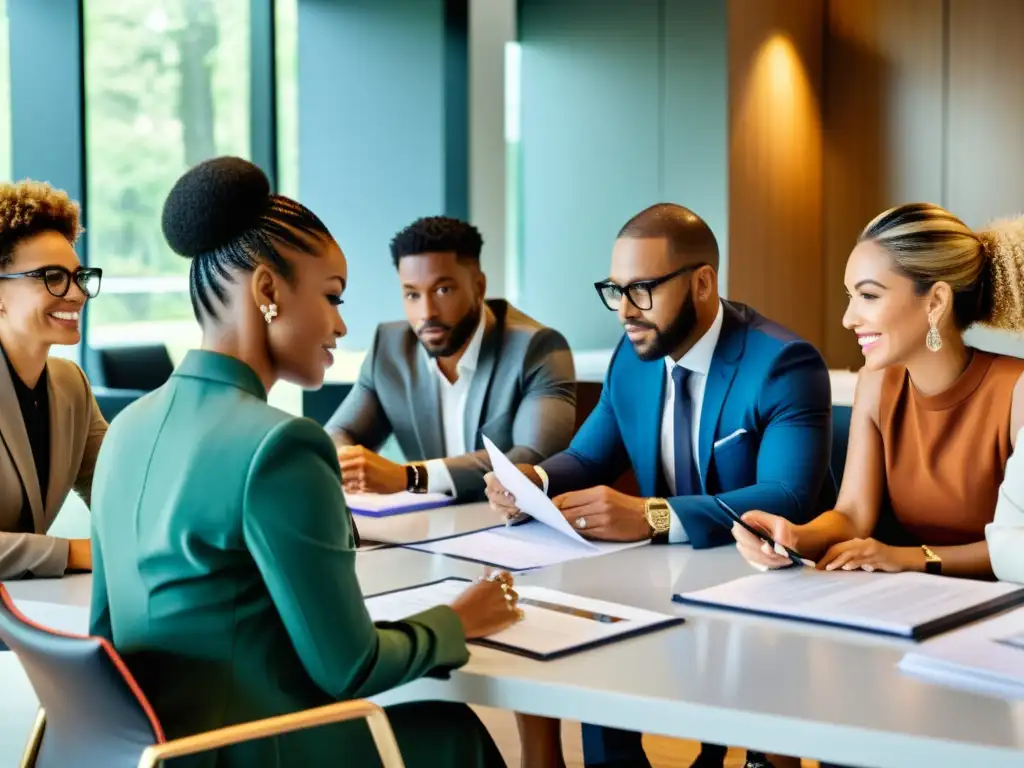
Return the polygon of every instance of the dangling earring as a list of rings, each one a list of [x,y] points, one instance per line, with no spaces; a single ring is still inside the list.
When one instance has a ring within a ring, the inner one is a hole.
[[[260,311],[262,312],[267,323],[270,324],[274,318],[278,315],[277,305],[273,303],[269,305],[260,305]]]
[[[937,326],[934,316],[929,316],[929,330],[926,337],[926,348],[932,352],[937,352],[941,350],[942,346],[942,339]]]

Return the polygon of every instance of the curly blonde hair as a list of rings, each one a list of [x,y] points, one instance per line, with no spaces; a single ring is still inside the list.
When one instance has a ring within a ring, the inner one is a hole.
[[[953,303],[954,318],[958,327],[964,329],[975,323],[1010,331],[1024,331],[1024,217],[996,220],[981,231],[975,232],[954,215],[937,205],[925,203],[913,203],[895,207],[878,215],[861,233],[859,241],[872,240],[889,252],[897,269],[912,280],[922,296],[935,282],[946,282],[954,292]]]
[[[80,224],[80,209],[78,204],[70,198],[66,192],[55,188],[47,183],[30,180],[23,180],[16,183],[0,183],[0,268],[5,268],[11,263],[16,246],[25,239],[46,231],[56,231],[74,245],[83,230]]]

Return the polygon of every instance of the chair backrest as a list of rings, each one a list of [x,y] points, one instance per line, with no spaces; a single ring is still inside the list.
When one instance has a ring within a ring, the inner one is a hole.
[[[90,369],[90,376],[95,386],[116,389],[151,391],[163,385],[173,373],[174,366],[167,348],[161,344],[154,345],[116,346],[94,349],[94,367]]]
[[[150,705],[120,657],[108,642],[101,638],[65,634],[37,625],[20,612],[7,591],[0,584],[0,639],[16,654],[34,689],[46,716],[46,724],[33,768],[56,768],[71,765],[103,766],[107,768],[135,768],[146,746],[165,742],[162,729]]]

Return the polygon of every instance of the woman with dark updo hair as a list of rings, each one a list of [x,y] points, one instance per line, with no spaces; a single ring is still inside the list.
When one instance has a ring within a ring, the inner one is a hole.
[[[349,279],[345,256],[322,222],[302,204],[271,192],[265,175],[248,161],[226,157],[203,162],[178,179],[163,208],[163,231],[172,249],[190,260],[191,301],[203,331],[202,349],[189,352],[168,383],[125,409],[112,424],[99,456],[93,488],[93,633],[107,638],[121,652],[172,738],[348,699],[373,695],[426,675],[443,676],[468,661],[466,640],[502,630],[521,617],[508,573],[474,583],[450,606],[439,606],[401,621],[373,624],[368,615],[355,573],[356,547],[333,442],[316,423],[275,410],[266,403],[267,391],[282,378],[310,388],[321,385],[337,341],[347,331],[338,311]],[[431,702],[397,706],[388,712],[406,764],[412,766],[499,766],[505,764],[483,726],[466,706]],[[356,721],[240,745],[177,762],[180,766],[252,768],[291,766],[367,766],[379,764],[366,724]]]

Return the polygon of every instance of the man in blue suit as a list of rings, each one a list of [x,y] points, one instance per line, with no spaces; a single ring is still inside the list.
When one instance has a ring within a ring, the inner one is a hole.
[[[660,203],[637,214],[622,228],[613,248],[611,277],[595,285],[605,307],[616,312],[627,333],[614,352],[599,402],[566,450],[535,466],[520,467],[538,486],[543,487],[576,530],[593,539],[614,541],[659,540],[702,548],[731,543],[731,522],[714,501],[716,494],[739,514],[755,509],[769,510],[797,522],[807,521],[835,503],[835,485],[829,470],[831,439],[831,395],[828,371],[818,351],[809,343],[744,305],[723,300],[718,296],[718,247],[713,232],[700,217],[682,206]],[[638,734],[584,726],[586,765],[648,766]],[[492,475],[487,477],[490,503],[510,517],[518,513],[514,500]],[[629,496],[604,485],[632,467],[642,496]],[[718,767],[724,763],[725,747],[705,744],[694,768]]]

